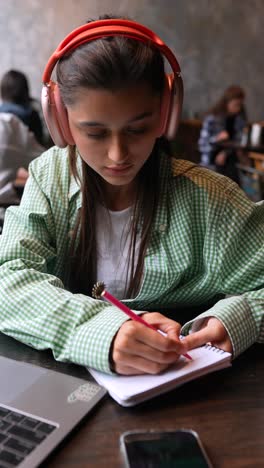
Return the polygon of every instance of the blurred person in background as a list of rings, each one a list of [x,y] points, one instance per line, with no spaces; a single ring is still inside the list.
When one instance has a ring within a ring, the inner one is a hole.
[[[201,156],[201,165],[210,167],[214,169],[218,172],[231,178],[236,182],[239,182],[238,173],[236,165],[240,154],[235,149],[222,149],[217,143],[227,140],[237,142],[241,142],[242,133],[247,124],[247,118],[244,104],[245,96],[244,90],[239,86],[231,86],[226,89],[221,97],[212,108],[207,111],[204,118],[199,140],[198,145]]]
[[[34,135],[39,144],[43,144],[43,126],[41,118],[36,108],[36,100],[30,96],[29,87],[27,77],[22,72],[15,70],[10,70],[3,75],[0,86],[2,102],[0,106],[0,113],[7,113],[12,114],[19,118],[29,129]]]
[[[0,115],[0,233],[1,233],[4,220],[5,212],[6,207],[13,204],[19,204],[28,175],[28,166],[31,161],[42,153],[46,149],[39,144],[34,135],[24,123],[19,118],[12,114],[2,112]]]

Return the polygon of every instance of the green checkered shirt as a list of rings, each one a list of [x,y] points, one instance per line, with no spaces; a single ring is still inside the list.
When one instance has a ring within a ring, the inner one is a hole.
[[[157,214],[154,222],[151,240],[144,263],[144,273],[140,290],[136,298],[124,301],[131,309],[157,311],[162,308],[171,309],[177,321],[177,308],[194,307],[223,298],[198,317],[215,316],[224,324],[231,338],[235,357],[256,341],[264,341],[264,269],[264,203],[253,204],[232,181],[187,161],[170,159],[164,156],[160,173],[162,188]],[[55,359],[75,362],[109,372],[109,351],[114,335],[128,317],[116,308],[103,301],[93,299],[82,294],[73,294],[65,288],[65,262],[68,254],[71,235],[81,203],[81,196],[79,186],[70,174],[67,151],[54,147],[32,162],[30,168],[30,174],[20,206],[8,208],[0,243],[0,331],[9,335],[37,349],[52,349]],[[188,322],[183,328],[182,333],[188,333],[193,322]]]

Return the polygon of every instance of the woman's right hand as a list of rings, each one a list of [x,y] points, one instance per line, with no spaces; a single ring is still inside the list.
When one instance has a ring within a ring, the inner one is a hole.
[[[112,353],[112,361],[115,372],[126,375],[145,374],[156,374],[162,372],[179,359],[179,355],[186,353],[186,347],[183,341],[179,339],[181,325],[156,312],[144,313],[144,319],[156,328],[161,330],[168,335],[164,337],[159,333],[138,322],[131,320],[126,321],[119,330],[113,342]]]

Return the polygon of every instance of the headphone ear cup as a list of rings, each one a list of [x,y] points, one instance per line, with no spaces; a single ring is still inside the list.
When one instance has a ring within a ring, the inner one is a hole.
[[[164,88],[161,102],[160,117],[160,125],[158,131],[157,137],[159,137],[163,136],[166,130],[170,107],[171,93],[169,75],[165,75],[165,77]]]
[[[69,126],[68,115],[67,110],[63,103],[60,95],[59,86],[55,83],[54,90],[54,98],[56,107],[57,119],[60,129],[65,141],[68,145],[73,145],[76,143],[75,142],[72,136]]]
[[[66,147],[69,144],[75,144],[73,139],[69,128],[68,121],[67,112],[60,98],[57,84],[51,81],[46,85],[42,89],[41,100],[43,113],[48,129],[53,140],[55,145],[62,148]]]
[[[175,137],[180,121],[182,109],[183,101],[183,84],[181,76],[176,74],[167,75],[168,83],[170,91],[170,95],[168,112],[165,130],[164,131],[164,135],[167,139],[171,140]]]

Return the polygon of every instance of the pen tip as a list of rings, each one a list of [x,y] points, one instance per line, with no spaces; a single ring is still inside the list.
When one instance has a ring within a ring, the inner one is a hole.
[[[100,281],[96,283],[95,284],[92,289],[92,297],[96,299],[100,299],[102,294],[104,291],[105,290],[105,286],[104,282],[100,282]]]

